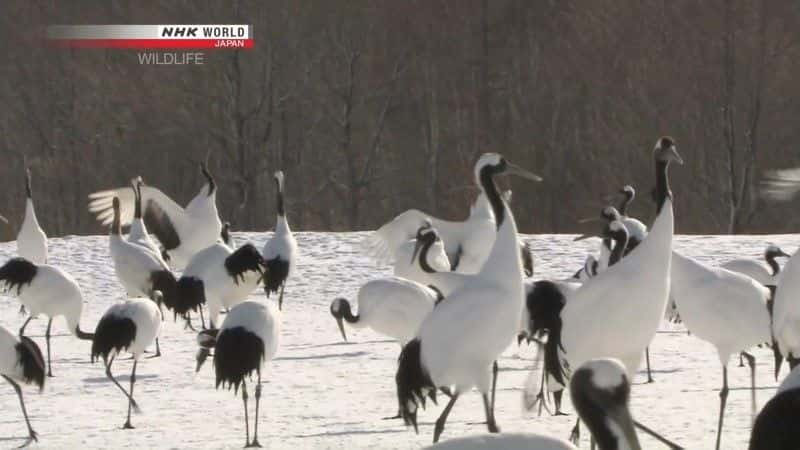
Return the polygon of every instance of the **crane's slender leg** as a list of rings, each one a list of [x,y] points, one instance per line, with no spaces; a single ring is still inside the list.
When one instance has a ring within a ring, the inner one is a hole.
[[[128,398],[130,403],[136,412],[139,412],[139,409],[138,405],[131,395],[122,387],[114,377],[111,371],[111,366],[113,363],[115,357],[111,357],[106,363],[106,375],[123,393]]]
[[[46,341],[47,353],[48,373],[47,377],[53,377],[52,373],[51,362],[51,347],[50,343],[51,333],[51,328],[53,319],[50,318],[47,326],[45,335]]]
[[[129,389],[130,393],[126,423],[123,425],[123,429],[134,429],[131,423],[132,398],[134,390],[134,386],[136,375],[135,376],[138,360],[134,359],[130,380],[130,387]]]
[[[38,436],[31,426],[29,418],[26,409],[21,389],[18,383],[6,376],[2,375],[3,378],[11,384],[15,391],[19,399],[21,407],[26,423],[28,429],[29,435],[27,442],[20,447],[24,447],[28,445],[34,441],[38,442]]]
[[[281,284],[281,288],[279,296],[279,310],[282,310],[282,304],[284,292],[285,285],[285,281]]]
[[[201,321],[201,327],[202,329],[206,329],[205,320],[204,318],[202,306],[200,306],[199,309],[199,313]]]
[[[578,446],[580,439],[580,418],[578,418],[575,425],[572,430],[569,438],[573,445]]]
[[[159,339],[158,336],[155,340],[156,348],[156,353],[148,357],[148,359],[156,358],[161,356],[161,354],[159,342]]]
[[[553,392],[554,401],[555,405],[555,416],[567,416],[568,414],[561,411],[562,398],[564,389],[563,389]]]
[[[739,357],[739,367],[744,367],[743,356],[744,352],[740,352]]]
[[[491,403],[491,407],[492,417],[494,417],[495,406],[497,378],[499,369],[497,362],[498,361],[494,361],[492,369],[492,382]]]
[[[29,323],[33,318],[33,316],[30,316],[23,324],[20,329],[19,332],[19,336],[23,336],[24,334],[25,329]]]
[[[723,384],[722,388],[719,393],[720,399],[720,408],[719,415],[717,436],[715,449],[720,450],[722,427],[723,427],[724,411],[728,394],[727,367],[723,365]]]
[[[645,350],[646,361],[647,369],[647,373],[648,379],[647,383],[653,383],[654,381],[651,374],[650,356],[649,351],[649,345]]]
[[[497,433],[500,431],[496,423],[494,415],[494,411],[490,405],[490,401],[487,394],[483,394],[483,400],[486,417],[486,421],[489,433]]]
[[[249,434],[249,428],[248,411],[247,404],[248,396],[247,392],[246,383],[244,379],[242,381],[242,396],[244,407],[244,411],[246,434],[246,441],[245,448],[249,447],[250,443]]]
[[[546,380],[547,372],[545,367],[543,365],[542,370],[542,377],[540,385],[540,389],[535,398],[533,405],[534,408],[538,402],[539,405],[538,416],[541,416],[543,409],[552,415],[552,413],[549,408],[547,404],[547,399],[545,391],[547,383]]]
[[[19,314],[21,316],[23,316],[27,314],[27,311],[24,305],[22,304],[20,305]]]
[[[755,368],[756,364],[755,357],[751,354],[747,352],[742,352],[741,355],[743,355],[746,360],[751,372],[751,425],[754,423],[756,414],[756,387],[755,376],[756,378]]]
[[[258,440],[258,431],[259,409],[261,394],[262,390],[261,377],[260,369],[257,370],[258,378],[258,383],[256,387],[255,394],[256,403],[255,410],[254,432],[253,439],[247,447],[255,447],[259,448],[262,447]]]
[[[455,392],[443,410],[436,422],[434,432],[433,443],[437,443],[442,432],[443,432],[446,421],[449,414],[459,396],[459,392]]]
[[[188,311],[184,314],[183,318],[185,322],[184,330],[188,329],[194,332],[198,331],[193,327],[193,326],[191,322],[191,313],[192,312]]]

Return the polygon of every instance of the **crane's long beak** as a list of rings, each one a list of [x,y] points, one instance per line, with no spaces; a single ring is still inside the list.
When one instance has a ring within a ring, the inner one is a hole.
[[[791,255],[787,253],[781,249],[779,249],[779,251],[777,254],[777,256],[782,257],[786,257],[791,258]],[[1,216],[0,216],[1,219],[3,217]]]
[[[4,216],[0,215],[0,222],[2,222],[6,224],[10,223],[8,221]]]
[[[681,157],[678,153],[674,145],[667,150],[668,154],[668,159],[680,165],[683,165],[684,163]]]
[[[595,234],[591,233],[586,233],[588,234],[583,234],[573,239],[575,240],[572,241],[579,241],[584,240],[590,238],[596,237],[600,237]]]
[[[343,319],[342,317],[338,317],[336,318],[337,324],[342,335],[344,341],[347,342],[347,338],[345,330],[343,323]]]
[[[641,448],[638,439],[634,426],[634,422],[631,416],[629,409],[626,407],[620,407],[618,408],[613,408],[609,413],[610,419],[618,426],[630,448]]]
[[[196,356],[196,374],[200,370],[210,353],[210,350],[206,348],[200,348]]]
[[[599,222],[603,220],[601,217],[592,217],[588,218],[579,219],[578,222],[579,223],[584,223]]]
[[[512,163],[507,163],[506,174],[515,175],[532,181],[539,182],[543,181],[541,177],[521,167]]]

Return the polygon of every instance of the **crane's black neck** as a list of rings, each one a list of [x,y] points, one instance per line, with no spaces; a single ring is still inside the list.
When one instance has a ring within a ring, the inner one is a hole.
[[[621,427],[606,414],[606,408],[610,405],[625,405],[629,390],[629,386],[619,386],[601,393],[590,394],[582,389],[572,393],[573,404],[582,419],[587,425],[601,450],[617,450],[621,448],[623,443],[619,442],[626,437],[617,435]],[[573,376],[572,382],[574,386],[576,377],[588,379],[584,383],[590,383],[591,372],[576,372]],[[610,421],[617,425],[613,431],[609,425]],[[640,448],[638,445],[624,448]]]
[[[112,228],[111,233],[114,235],[121,235],[121,230],[120,215],[119,206],[115,204],[114,209],[114,218],[112,224]]]
[[[625,248],[623,255],[624,256],[626,256],[633,250],[641,243],[641,240],[635,237],[633,237],[629,236]]]
[[[359,322],[361,316],[357,315],[353,315],[349,302],[343,299],[341,302],[339,313],[340,316],[349,323],[353,324]]]
[[[625,197],[620,204],[619,208],[618,208],[620,215],[625,216],[627,215],[627,210],[633,199],[633,196],[628,192],[624,192]]]
[[[277,212],[279,216],[285,216],[284,203],[283,192],[280,180],[276,178],[275,180],[277,188],[277,198],[276,202],[277,206]]]
[[[205,165],[201,165],[201,170],[203,174],[206,178],[208,183],[208,191],[207,196],[210,196],[215,192],[216,186],[215,180]]]
[[[670,189],[667,171],[668,169],[668,162],[659,160],[656,160],[656,182],[655,199],[657,207],[657,213],[660,213],[665,201],[672,198],[672,193]]]
[[[28,199],[32,199],[32,192],[30,174],[28,174],[30,173],[26,174],[26,195]]]
[[[495,215],[496,227],[499,230],[502,225],[505,218],[505,205],[493,178],[498,168],[491,166],[486,166],[481,169],[479,179],[484,192],[486,195]]]
[[[137,219],[142,219],[141,200],[141,190],[140,185],[141,184],[137,183],[134,188],[135,199],[134,218]]]
[[[770,253],[767,253],[766,257],[766,261],[772,270],[772,276],[775,276],[779,274],[781,269],[780,266],[775,259],[774,255]]]
[[[226,244],[230,244],[230,234],[229,229],[230,225],[226,222],[223,226],[222,230],[221,231],[221,237],[224,243]]]
[[[83,340],[93,340],[94,338],[94,333],[91,333],[85,332],[81,330],[79,324],[75,329],[75,334],[78,339]]]
[[[614,247],[609,257],[609,267],[620,261],[625,253],[628,241],[627,235],[622,236],[614,236]]]
[[[435,238],[431,239],[424,239],[420,252],[419,259],[419,263],[422,270],[427,273],[436,273],[436,271],[429,263],[427,258],[430,249],[436,240]]]

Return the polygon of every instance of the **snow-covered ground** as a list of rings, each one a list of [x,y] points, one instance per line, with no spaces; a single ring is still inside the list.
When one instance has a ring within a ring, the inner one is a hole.
[[[267,370],[259,432],[261,443],[268,448],[418,448],[429,443],[440,406],[420,413],[420,435],[405,427],[400,420],[381,420],[396,413],[394,374],[399,345],[368,330],[348,330],[349,343],[343,343],[328,304],[338,295],[352,300],[362,282],[391,273],[388,267],[379,267],[360,249],[365,233],[296,233],[301,250],[299,271],[289,283],[284,303],[283,328],[278,354]],[[162,358],[142,361],[138,369],[135,396],[143,411],[132,419],[136,430],[121,430],[127,405],[121,393],[107,380],[101,363],[89,363],[90,343],[72,338],[61,318],[54,323],[53,377],[40,395],[28,386],[24,390],[31,420],[40,437],[40,448],[240,448],[245,442],[241,399],[226,391],[215,391],[211,364],[195,375],[195,334],[178,323],[166,322],[162,335]],[[641,371],[633,386],[632,407],[634,417],[688,448],[714,448],[721,369],[713,347],[687,334],[683,328],[664,323],[650,348],[656,383],[646,385]],[[77,277],[87,302],[81,323],[84,330],[93,330],[103,311],[123,297],[109,260],[107,236],[50,239],[50,261]],[[567,437],[576,417],[565,396],[566,417],[540,417],[522,410],[522,391],[535,357],[533,349],[511,345],[500,360],[496,417],[502,430],[538,432]],[[792,253],[798,244],[796,235],[778,236],[679,236],[675,248],[706,262],[719,263],[738,256],[760,257],[767,242],[774,242]],[[537,278],[570,276],[583,262],[587,250],[597,242],[574,243],[569,235],[525,236],[534,246]],[[730,391],[723,443],[725,449],[745,449],[750,430],[749,371],[730,361]],[[0,381],[0,447],[12,447],[23,443],[26,431],[14,390]],[[463,395],[452,412],[442,439],[486,431],[479,394]],[[758,407],[772,396],[776,386],[769,349],[753,349],[758,363]],[[16,331],[23,321],[16,299],[1,297],[0,324]],[[31,322],[26,332],[44,348],[45,319]],[[269,233],[236,233],[237,242],[249,240],[261,248]],[[113,368],[123,385],[132,363],[119,360]],[[17,246],[13,242],[0,244],[0,263],[14,255]],[[644,448],[663,448],[643,436]],[[260,290],[251,298],[266,301]],[[588,448],[588,433],[584,433],[582,445]]]

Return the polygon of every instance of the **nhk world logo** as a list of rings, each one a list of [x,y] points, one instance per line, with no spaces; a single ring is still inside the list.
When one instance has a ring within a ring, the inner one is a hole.
[[[120,49],[139,50],[138,59],[140,64],[155,65],[171,65],[204,64],[205,58],[204,53],[190,50],[244,50],[253,48],[254,42],[250,25],[235,24],[231,25],[210,25],[177,24],[173,25],[54,25],[47,28],[46,39],[50,45],[61,48],[102,49]],[[168,50],[180,50],[177,52],[164,52]]]

